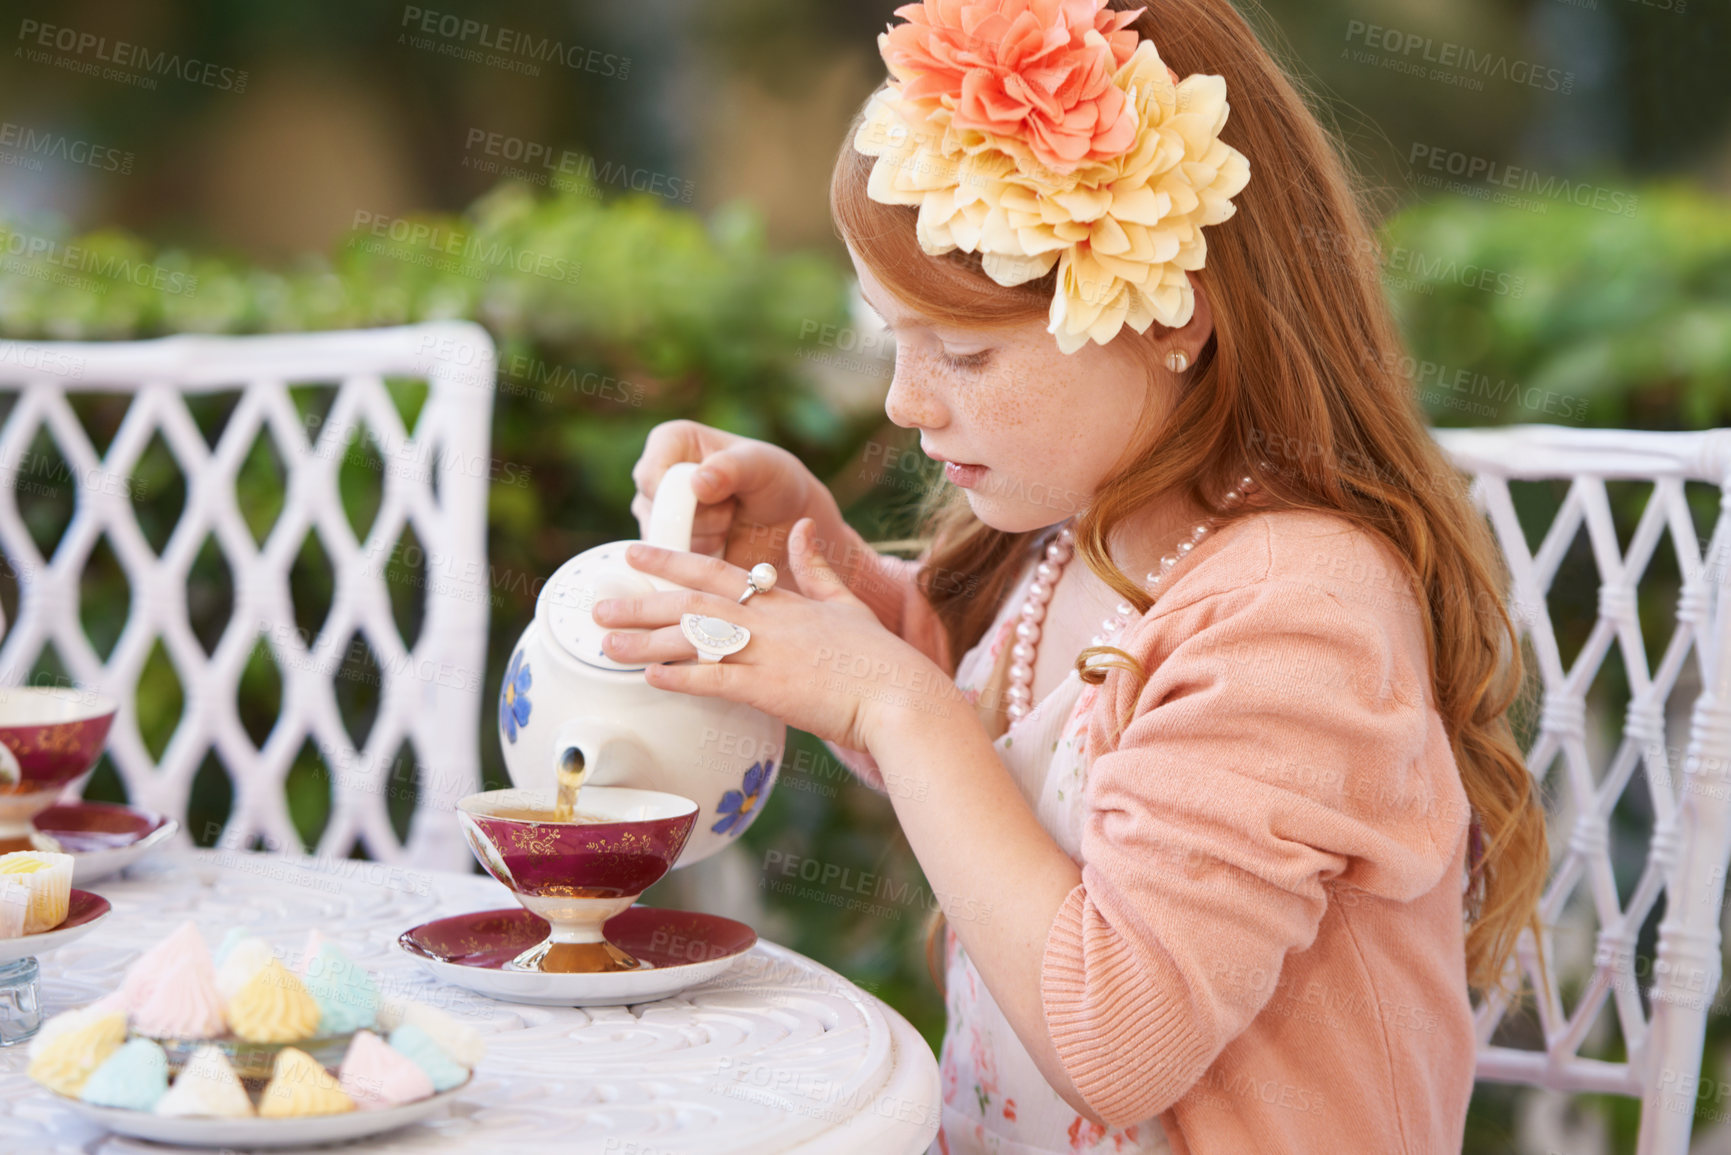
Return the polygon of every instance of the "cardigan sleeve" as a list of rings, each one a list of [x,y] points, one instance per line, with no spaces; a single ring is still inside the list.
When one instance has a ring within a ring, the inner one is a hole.
[[[929,657],[947,672],[952,670],[947,633],[941,620],[918,587],[917,578],[923,560],[898,558],[890,555],[876,555],[875,570],[868,579],[880,590],[886,586],[896,594],[899,606],[900,636]],[[834,757],[874,790],[883,793],[886,787],[876,761],[869,753],[851,750],[826,740],[824,744]]]
[[[1379,614],[1306,580],[1279,577],[1207,596],[1158,620],[1143,619],[1138,657],[1154,671],[1140,691],[1123,671],[1109,675],[1090,721],[1086,821],[1081,837],[1082,880],[1061,905],[1044,947],[1040,980],[1046,1023],[1066,1072],[1102,1121],[1119,1126],[1160,1114],[1179,1099],[1273,996],[1284,957],[1312,944],[1336,882],[1402,900],[1424,895],[1443,878],[1467,815],[1441,720],[1428,705],[1428,664],[1414,618]],[[1109,718],[1130,719],[1115,743]]]

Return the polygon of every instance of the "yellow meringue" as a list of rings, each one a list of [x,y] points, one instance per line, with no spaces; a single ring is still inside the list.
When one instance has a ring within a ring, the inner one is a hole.
[[[31,1059],[27,1072],[32,1079],[63,1095],[76,1097],[94,1070],[121,1046],[126,1034],[126,1016],[119,1013],[109,1013],[59,1032]]]
[[[286,969],[279,960],[273,958],[238,990],[226,1008],[226,1017],[234,1035],[249,1042],[272,1043],[297,1042],[314,1036],[321,1015],[319,1005],[298,977]]]
[[[337,1080],[306,1052],[290,1047],[279,1052],[274,1063],[272,1077],[262,1094],[258,1110],[259,1116],[275,1118],[345,1113],[356,1109],[356,1102],[342,1090]]]

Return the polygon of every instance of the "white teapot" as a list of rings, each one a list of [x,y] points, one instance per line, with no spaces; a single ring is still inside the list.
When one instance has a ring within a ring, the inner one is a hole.
[[[585,785],[634,787],[683,795],[699,804],[699,818],[675,867],[699,861],[736,840],[762,810],[779,768],[786,741],[786,725],[759,710],[724,700],[661,690],[645,682],[642,665],[617,662],[603,654],[600,641],[608,630],[594,622],[591,609],[601,600],[680,587],[631,568],[624,557],[630,539],[594,547],[565,562],[541,589],[534,618],[514,649],[499,696],[499,736],[512,785],[549,792],[556,790],[555,766],[578,757],[586,771]],[[689,480],[697,465],[683,462],[668,469],[654,498],[647,538],[652,545],[688,551],[696,502]]]

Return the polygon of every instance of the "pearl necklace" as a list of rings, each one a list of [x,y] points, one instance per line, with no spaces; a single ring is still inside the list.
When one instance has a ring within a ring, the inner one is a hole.
[[[1043,560],[1039,563],[1018,615],[1005,695],[1007,703],[1006,712],[1013,723],[1031,712],[1033,671],[1044,617],[1060,576],[1074,552],[1074,530],[1068,522],[1059,528],[1046,546]],[[1146,574],[1144,588],[1152,595],[1171,571],[1203,541],[1219,522],[1212,516],[1192,528],[1186,539],[1179,542],[1172,553],[1161,557],[1158,570]],[[1101,632],[1090,639],[1093,646],[1105,645],[1127,625],[1135,610],[1129,602],[1119,602],[1103,621]],[[1229,509],[1240,503],[1255,486],[1254,478],[1247,476],[1222,496],[1222,504]]]

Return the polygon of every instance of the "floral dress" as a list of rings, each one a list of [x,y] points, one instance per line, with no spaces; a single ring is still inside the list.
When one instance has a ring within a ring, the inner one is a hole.
[[[1155,1118],[1122,1128],[1107,1128],[1083,1118],[1051,1088],[1003,1015],[951,929],[945,929],[947,1027],[940,1057],[943,1099],[941,1128],[927,1155],[968,1155],[979,1152],[1025,1155],[1108,1152],[1141,1155],[1170,1152],[1162,1127]],[[1083,800],[1088,715],[1098,691],[1072,672],[995,741],[995,748],[1047,832],[1077,861],[1086,807]],[[976,703],[1011,640],[1015,619],[1034,573],[1032,560],[980,642],[960,660],[955,681],[967,700]]]

